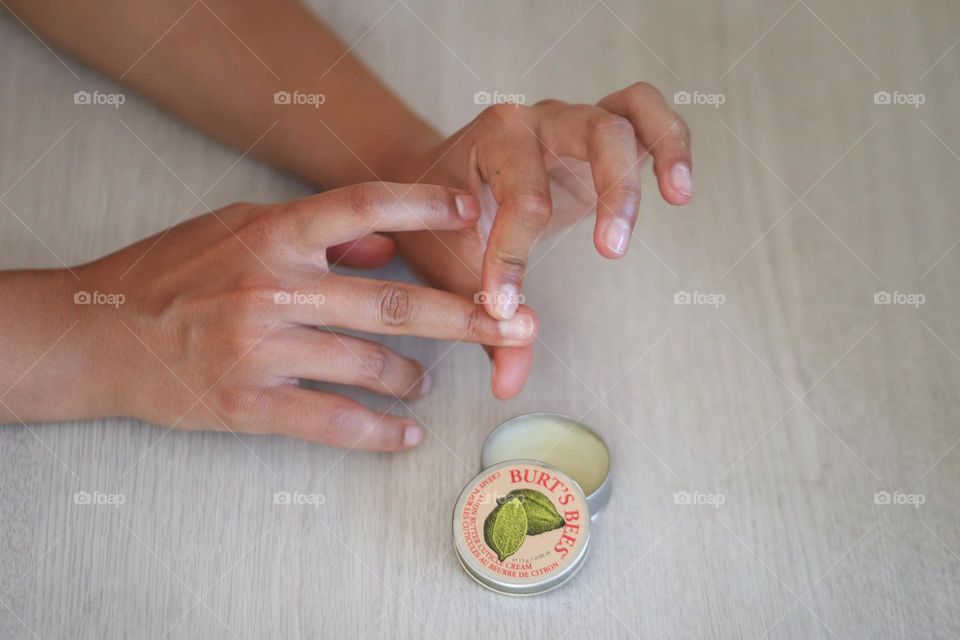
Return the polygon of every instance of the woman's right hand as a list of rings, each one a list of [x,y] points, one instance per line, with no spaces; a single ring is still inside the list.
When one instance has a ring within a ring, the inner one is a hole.
[[[177,428],[284,434],[334,446],[374,450],[403,450],[420,443],[423,429],[409,418],[375,412],[346,397],[300,387],[299,379],[354,385],[399,398],[415,399],[427,390],[431,379],[420,364],[371,341],[334,332],[331,327],[392,335],[401,334],[498,346],[523,346],[535,340],[536,316],[525,306],[512,320],[495,320],[479,305],[454,294],[419,286],[331,273],[327,249],[348,264],[362,264],[390,241],[370,233],[429,229],[458,231],[474,224],[480,213],[477,199],[465,192],[439,186],[365,183],[278,205],[236,204],[189,221],[77,269],[76,292],[97,292],[123,304],[77,304],[78,329],[95,348],[96,368],[103,415],[126,415]]]

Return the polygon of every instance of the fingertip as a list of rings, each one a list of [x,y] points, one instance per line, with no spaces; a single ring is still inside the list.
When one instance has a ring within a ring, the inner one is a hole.
[[[423,375],[421,380],[420,393],[419,392],[420,398],[424,396],[428,393],[432,386],[432,377],[428,370]]]
[[[682,205],[687,203],[691,200],[693,192],[692,174],[689,163],[685,161],[679,161],[674,163],[667,174],[660,180],[662,196],[670,203],[676,205]]]
[[[511,346],[516,346],[528,344],[534,340],[536,336],[538,328],[538,319],[534,313],[528,307],[520,307],[511,319],[507,320],[501,320],[497,321],[497,327],[499,335],[504,339],[504,342]]]
[[[404,428],[402,444],[404,449],[409,449],[417,446],[422,442],[424,435],[423,429],[418,425],[414,423],[409,423]]]
[[[604,257],[610,259],[620,259],[627,253],[632,233],[632,227],[627,221],[620,218],[607,218],[598,221],[595,228],[594,239],[595,245],[599,253]]]
[[[519,306],[519,292],[516,285],[508,282],[497,285],[492,293],[491,299],[488,304],[488,310],[492,310],[492,315],[496,318],[503,320],[509,320],[514,317]]]
[[[456,210],[460,219],[467,222],[474,222],[480,217],[480,204],[476,197],[468,193],[456,193],[454,199]]]
[[[521,347],[509,347],[493,349],[492,366],[492,390],[495,397],[501,400],[508,400],[517,396],[523,389],[531,366],[533,349],[531,345]]]

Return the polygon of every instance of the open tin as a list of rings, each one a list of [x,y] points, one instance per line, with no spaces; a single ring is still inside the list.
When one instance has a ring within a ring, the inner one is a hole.
[[[610,453],[602,439],[582,423],[566,416],[548,413],[532,413],[511,418],[494,430],[484,442],[481,455],[482,471],[467,484],[458,498],[453,516],[453,531],[455,546],[461,565],[480,584],[499,593],[514,595],[534,595],[557,587],[569,580],[582,565],[588,553],[591,523],[610,497]]]

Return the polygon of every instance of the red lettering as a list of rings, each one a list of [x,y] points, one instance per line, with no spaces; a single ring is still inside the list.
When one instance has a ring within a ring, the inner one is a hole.
[[[551,479],[550,475],[542,471],[539,480],[538,478],[537,484],[549,490],[550,490],[547,482]]]
[[[521,481],[520,471],[516,469],[511,469],[510,472],[511,483],[516,483]]]
[[[560,504],[564,506],[569,504],[570,502],[574,500],[574,495],[568,493],[560,496],[559,500]]]

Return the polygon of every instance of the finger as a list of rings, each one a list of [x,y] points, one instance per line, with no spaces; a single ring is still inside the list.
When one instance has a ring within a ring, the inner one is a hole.
[[[419,444],[423,437],[423,429],[410,419],[388,414],[379,414],[350,399],[341,396],[301,388],[291,385],[284,385],[268,391],[260,419],[260,427],[264,433],[279,433],[318,443],[344,448],[377,451],[395,451],[409,449]]]
[[[533,345],[529,345],[521,347],[498,347],[490,349],[492,370],[491,374],[493,394],[499,399],[504,400],[510,399],[518,395],[523,388],[531,368],[533,352]]]
[[[518,346],[527,344],[534,339],[537,327],[537,316],[525,306],[511,320],[495,320],[485,313],[481,306],[455,294],[415,285],[339,275],[327,275],[324,280],[322,295],[304,297],[305,301],[313,300],[319,304],[297,304],[298,297],[293,297],[285,310],[285,318],[290,321],[310,325],[327,325],[387,335],[411,335],[436,339],[474,342],[498,346]]]
[[[489,183],[498,207],[484,255],[480,285],[487,294],[483,305],[494,318],[507,319],[512,317],[519,305],[519,293],[530,251],[549,220],[552,210],[549,184],[541,149],[535,134],[524,120],[523,111],[515,106],[499,105],[488,110],[489,132],[477,154],[478,167],[483,178]]]
[[[555,103],[549,103],[539,121],[541,137],[550,150],[558,156],[571,156],[590,163],[594,187],[597,194],[597,217],[595,226],[594,239],[597,250],[607,258],[618,258],[626,253],[637,217],[641,194],[640,163],[635,129],[628,119],[595,106],[579,105],[557,107]]]
[[[335,245],[351,241],[377,231],[392,232],[432,229],[458,230],[472,225],[479,216],[479,205],[474,197],[464,192],[436,185],[411,185],[380,182],[356,184],[287,203],[279,221],[281,235],[289,242],[310,248]]]
[[[372,234],[353,241],[329,247],[326,252],[328,263],[332,266],[338,265],[351,268],[368,269],[373,269],[382,267],[389,263],[396,253],[396,243],[392,238],[378,234]]]
[[[286,332],[277,344],[273,355],[278,371],[278,375],[362,387],[382,394],[400,398],[418,398],[430,388],[430,377],[419,363],[404,357],[377,343],[324,329],[318,330],[305,327],[298,327]]]
[[[640,82],[608,96],[599,102],[598,106],[622,116],[630,121],[636,130],[641,143],[654,158],[653,168],[663,198],[672,204],[678,205],[688,203],[692,195],[691,151],[689,130],[682,118],[667,105],[661,93],[651,84]]]

